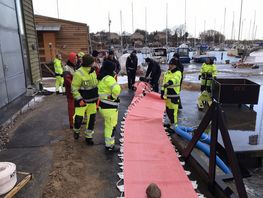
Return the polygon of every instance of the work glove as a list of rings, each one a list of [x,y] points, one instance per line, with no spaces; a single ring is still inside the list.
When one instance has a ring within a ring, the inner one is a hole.
[[[111,96],[113,95],[111,95],[106,98],[110,100],[114,100],[116,99]]]
[[[118,97],[115,101],[115,102],[120,103],[120,98]]]
[[[89,74],[90,74],[95,71],[95,68],[92,66],[89,72]]]
[[[86,103],[83,99],[79,99],[77,102],[77,103],[80,107],[84,107],[86,104]]]
[[[162,89],[161,93],[160,97],[162,98],[160,99],[164,99],[164,91]]]
[[[174,83],[170,80],[162,86],[165,88],[166,88]]]

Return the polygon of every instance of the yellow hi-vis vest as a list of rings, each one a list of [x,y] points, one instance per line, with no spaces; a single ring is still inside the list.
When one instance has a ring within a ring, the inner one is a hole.
[[[91,67],[84,67],[82,66],[74,73],[72,82],[71,87],[72,93],[75,100],[79,100],[82,99],[87,103],[92,103],[97,101],[98,97],[98,82],[96,72],[94,71],[90,73],[91,69]]]
[[[182,74],[180,70],[175,71],[167,70],[169,71],[165,72],[163,80],[163,85],[169,82],[167,81],[171,81],[173,83],[165,89],[162,85],[162,91],[164,91],[164,98],[171,99],[175,98],[179,98],[180,90],[180,83],[182,76]]]
[[[112,76],[108,75],[107,75],[100,81],[99,82],[98,86],[98,90],[100,101],[100,106],[104,104],[109,107],[115,108],[118,107],[119,102],[117,100],[121,92],[121,88],[120,86]]]
[[[62,75],[63,73],[63,68],[62,61],[60,59],[56,58],[54,60],[54,66],[55,74],[58,75]]]
[[[211,86],[212,82],[212,78],[216,77],[217,73],[217,70],[215,65],[213,63],[212,65],[210,64],[203,63],[203,65],[202,65],[200,73],[201,77],[201,85]]]

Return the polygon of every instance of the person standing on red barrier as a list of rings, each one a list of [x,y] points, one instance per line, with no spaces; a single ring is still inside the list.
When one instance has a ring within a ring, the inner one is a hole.
[[[172,58],[169,63],[169,67],[168,71],[164,74],[162,90],[161,91],[161,98],[166,100],[165,101],[166,107],[166,112],[168,117],[170,121],[170,126],[177,125],[177,121],[178,107],[180,95],[180,84],[182,75],[180,69],[176,66],[178,61],[174,58]]]
[[[73,77],[74,71],[75,73],[75,69],[77,62],[77,55],[75,52],[71,52],[69,55],[67,63],[64,69],[64,73],[63,74],[64,78],[64,82],[65,86],[67,99],[68,103],[68,108],[69,124],[71,129],[73,129],[73,124],[74,106],[74,100],[73,96],[71,92],[71,85]]]

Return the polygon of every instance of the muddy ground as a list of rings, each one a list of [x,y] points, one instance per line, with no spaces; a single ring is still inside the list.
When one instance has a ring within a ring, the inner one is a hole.
[[[33,173],[33,180],[16,195],[16,197],[65,197],[94,198],[92,197],[105,198],[118,197],[120,194],[116,186],[119,179],[117,173],[121,171],[118,164],[120,162],[116,153],[112,154],[106,153],[104,149],[103,122],[99,114],[97,116],[94,138],[95,145],[91,146],[86,145],[83,132],[80,139],[76,141],[73,137],[73,132],[68,128],[67,105],[66,97],[62,95],[51,95],[45,97],[44,101],[36,105],[33,109],[19,116],[12,128],[8,131],[10,140],[7,144],[5,150],[0,152],[0,157],[1,161],[9,161],[15,163],[18,171],[23,171]],[[123,115],[132,98],[133,93],[123,90],[119,112],[119,119],[122,120]],[[119,125],[116,134],[117,145],[118,144],[119,132]]]

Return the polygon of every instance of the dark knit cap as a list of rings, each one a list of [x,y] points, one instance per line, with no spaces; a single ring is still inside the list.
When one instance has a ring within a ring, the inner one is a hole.
[[[104,61],[102,66],[105,70],[107,73],[113,73],[113,72],[115,69],[115,64],[112,62],[107,60],[105,61]]]
[[[87,54],[83,56],[82,59],[82,64],[85,68],[86,67],[92,66],[92,65],[94,61],[94,59],[91,55]]]
[[[93,57],[97,57],[99,54],[100,53],[96,50],[93,50],[92,55]]]
[[[109,55],[114,55],[114,51],[112,50],[110,50],[109,53]]]
[[[180,57],[178,53],[174,53],[173,56],[175,58],[179,59]]]
[[[169,65],[176,65],[177,64],[177,60],[174,58],[173,58],[169,61]]]
[[[146,58],[145,61],[145,62],[149,63],[147,62],[150,62],[151,59],[150,58]]]

